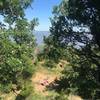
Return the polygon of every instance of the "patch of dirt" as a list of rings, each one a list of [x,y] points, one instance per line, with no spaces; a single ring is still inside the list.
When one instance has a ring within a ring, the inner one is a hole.
[[[35,74],[36,75],[33,75],[32,79],[31,79],[36,93],[41,94],[44,96],[48,96],[49,95],[49,91],[46,90],[46,87],[51,84],[52,84],[57,78],[58,80],[61,75],[57,73],[53,72],[54,73],[49,73],[51,72],[41,65],[45,62],[43,60],[41,63],[40,61],[39,68]],[[60,72],[64,70],[64,66],[66,66],[66,64],[70,64],[69,63],[63,60],[61,60],[60,64],[59,62],[56,68],[53,69],[55,70],[60,73]],[[68,98],[68,100],[84,100],[82,98],[78,96],[70,95]]]
[[[70,95],[68,98],[68,100],[83,100],[80,96]]]
[[[1,99],[0,100],[15,100],[16,97],[12,91],[11,93],[7,94],[1,94],[3,95],[0,94]]]
[[[44,95],[44,91],[46,96],[47,95],[47,91],[44,90],[46,89],[46,85],[47,86],[54,81],[57,76],[55,75],[51,75],[45,71],[46,72],[39,71],[41,72],[38,72],[34,75],[36,76],[33,76],[32,80],[34,87],[35,91],[40,92],[38,93],[43,93]]]
[[[37,93],[41,93],[45,95],[49,94],[48,93],[48,91],[46,91],[46,87],[50,84],[53,83],[57,78],[58,80],[60,76],[60,72],[64,69],[64,67],[60,67],[59,64],[58,64],[56,68],[53,69],[55,70],[59,73],[53,72],[54,73],[50,73],[50,71],[49,71],[44,67],[41,65],[45,63],[45,61],[40,61],[42,62],[39,62],[38,68],[39,67],[36,73],[35,74],[34,76],[33,74],[32,80],[34,88]],[[62,60],[61,63],[63,66],[68,62]]]

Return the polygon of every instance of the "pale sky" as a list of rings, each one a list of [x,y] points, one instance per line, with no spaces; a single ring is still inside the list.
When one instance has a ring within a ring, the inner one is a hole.
[[[34,1],[31,6],[32,6],[32,8],[28,8],[25,12],[26,14],[26,18],[27,16],[28,20],[30,20],[34,17],[37,17],[39,20],[39,26],[35,28],[37,29],[35,30],[42,31],[48,31],[50,26],[50,22],[49,18],[52,17],[52,11],[54,6],[59,4],[61,1],[62,0],[34,0]]]

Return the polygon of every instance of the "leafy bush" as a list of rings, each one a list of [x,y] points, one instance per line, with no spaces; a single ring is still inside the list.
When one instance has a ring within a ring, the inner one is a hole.
[[[5,93],[9,93],[11,91],[12,85],[13,84],[1,85],[0,83],[0,88],[1,92]]]
[[[20,93],[16,98],[16,100],[24,100],[30,95],[34,92],[33,89],[32,84],[31,86],[31,82],[25,82],[22,89]]]
[[[44,64],[46,67],[53,68],[55,66],[55,62],[52,60],[46,60]]]

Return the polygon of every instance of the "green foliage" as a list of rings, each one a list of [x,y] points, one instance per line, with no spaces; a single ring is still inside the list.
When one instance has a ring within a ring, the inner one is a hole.
[[[34,66],[32,62],[32,61],[34,57],[34,47],[36,46],[35,39],[33,33],[33,32],[35,25],[38,25],[37,19],[34,19],[30,22],[29,23],[25,17],[24,19],[24,9],[25,9],[31,4],[32,0],[23,0],[25,1],[19,0],[1,0],[0,3],[0,13],[4,18],[4,24],[3,24],[0,22],[1,29],[0,27],[0,91],[8,93],[9,92],[13,90],[13,85],[15,85],[16,89],[24,91],[22,94],[27,96],[28,95],[31,88],[30,87],[26,87],[25,82],[25,81],[30,79],[34,71]],[[8,28],[5,24],[6,22],[9,26]],[[25,86],[24,88],[22,87]]]
[[[98,91],[99,84],[96,80],[97,67],[96,63],[94,66],[93,63],[94,62],[89,61],[89,58],[87,58],[83,55],[82,55],[76,60],[79,60],[75,62],[73,59],[71,63],[72,67],[70,70],[66,70],[66,68],[63,73],[64,75],[62,78],[62,82],[64,78],[64,80],[68,83],[68,86],[66,88],[69,88],[70,92],[79,94],[80,95],[85,98],[93,98],[96,94],[97,89]],[[67,90],[69,89],[65,89]]]
[[[33,87],[32,87],[30,82],[25,82],[25,83],[20,93],[16,98],[16,100],[24,100],[30,95],[34,92],[33,89]]]
[[[1,84],[5,84],[6,85],[8,83],[16,84],[17,82],[17,77],[23,77],[23,79],[27,79],[27,78],[31,77],[34,68],[32,63],[33,55],[34,45],[35,47],[34,36],[33,36],[31,31],[28,27],[27,29],[27,24],[28,24],[26,20],[22,19],[23,20],[18,20],[17,19],[16,24],[14,29],[8,29],[5,33],[5,31],[1,33],[1,39],[0,41],[1,43],[0,58],[1,56],[0,63],[1,61],[0,66],[0,80]],[[6,35],[4,34],[9,33]],[[22,26],[19,26],[20,25]]]
[[[6,84],[0,84],[0,91],[2,91],[4,93],[9,93],[11,91],[12,85],[11,83],[9,84],[4,85]]]
[[[75,1],[71,0],[69,1],[69,5],[70,9],[69,7],[69,13],[70,17],[79,21],[79,22],[89,26],[91,31],[91,33],[94,37],[97,44],[100,46],[100,38],[99,40],[100,36],[99,34],[98,34],[100,30],[100,26],[99,28],[100,22],[100,11],[99,7],[100,5],[100,1],[96,0],[92,1],[86,0],[88,1],[77,0]],[[74,12],[73,10],[74,8]]]
[[[68,100],[68,96],[65,94],[62,93],[58,96],[57,96],[53,99],[51,100]]]
[[[26,100],[49,100],[46,98],[47,97],[40,94],[35,94],[34,92],[34,94],[29,96]]]
[[[55,67],[55,62],[52,60],[46,60],[44,64],[44,66],[49,67],[47,68],[51,68]]]
[[[11,25],[11,23],[12,25],[15,20],[21,18],[19,17],[24,17],[25,16],[24,12],[24,8],[25,10],[28,6],[29,7],[33,0],[22,0],[24,1],[20,0],[0,0],[0,14],[5,16],[5,21]]]
[[[63,73],[62,72],[63,76],[61,79],[61,81],[58,81],[59,86],[57,87],[56,88],[58,92],[62,90],[68,91],[68,93],[70,92],[75,93],[81,96],[86,99],[90,99],[93,98],[94,100],[96,93],[97,95],[97,91],[100,91],[100,79],[99,81],[100,75],[100,37],[99,33],[100,29],[100,16],[99,12],[100,12],[99,8],[98,8],[100,4],[98,0],[97,1],[83,0],[63,0],[60,5],[59,5],[55,7],[53,12],[54,16],[51,20],[52,27],[50,28],[50,32],[51,32],[50,36],[44,40],[46,45],[48,49],[48,52],[45,54],[49,57],[46,58],[56,61],[56,58],[59,62],[59,59],[65,59],[69,62],[72,67],[69,69],[71,70],[65,69]],[[99,96],[95,98],[100,98]],[[67,68],[68,66],[64,67]]]

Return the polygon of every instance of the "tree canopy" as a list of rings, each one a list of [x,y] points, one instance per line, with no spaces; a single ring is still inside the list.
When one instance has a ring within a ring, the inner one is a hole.
[[[29,22],[27,20],[25,17],[24,10],[30,5],[31,5],[32,0],[0,0],[0,13],[3,18],[4,16],[4,22],[0,23],[0,91],[4,92],[8,93],[6,92],[14,91],[14,89],[21,90],[24,96],[24,89],[26,92],[29,85],[29,82],[26,86],[27,81],[31,82],[30,81],[30,79],[34,71],[34,65],[32,61],[33,61],[34,57],[34,49],[36,45],[35,39],[33,33],[33,32],[35,25],[38,25],[38,20],[37,18],[33,18],[33,20]],[[29,92],[29,89],[28,90]]]
[[[49,37],[44,39],[45,42],[47,46],[48,49],[49,47],[48,55],[50,60],[50,55],[51,51],[52,53],[51,57],[52,57],[53,60],[55,58],[59,60],[60,58],[65,59],[70,62],[71,66],[72,66],[69,72],[67,69],[67,67],[64,72],[64,77],[61,78],[61,82],[59,86],[67,91],[70,91],[76,93],[80,95],[84,98],[87,99],[91,98],[95,98],[95,97],[99,98],[97,95],[100,90],[100,65],[100,37],[99,33],[100,29],[100,12],[99,7],[100,5],[99,0],[93,0],[95,1],[87,0],[63,0],[60,5],[54,7],[54,11],[53,12],[54,16],[51,20],[52,28],[51,26],[50,31],[51,33]],[[59,52],[53,52],[52,51],[54,50],[55,51],[57,50]],[[54,56],[54,55],[58,55],[59,56]],[[65,81],[65,84],[62,85]],[[66,84],[68,84],[66,88]]]

